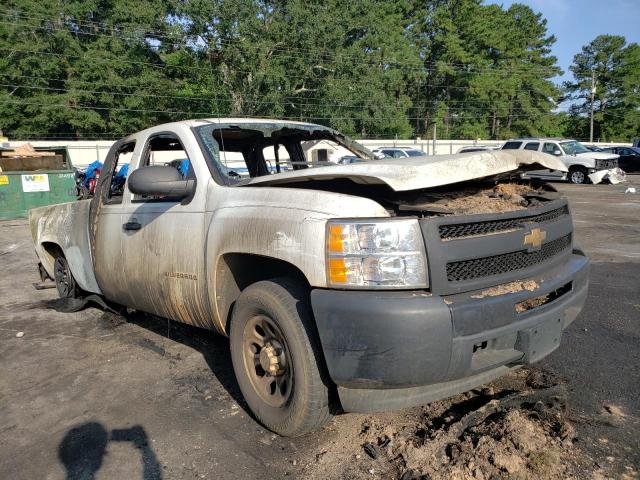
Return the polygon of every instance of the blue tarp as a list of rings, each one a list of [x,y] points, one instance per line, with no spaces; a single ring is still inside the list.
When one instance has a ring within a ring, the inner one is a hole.
[[[86,170],[85,180],[87,181],[93,178],[95,178],[96,174],[96,170],[101,170],[103,165],[100,161],[96,160],[89,165]]]
[[[119,170],[115,176],[116,177],[122,177],[126,178],[128,174],[129,164],[124,164]]]
[[[181,159],[179,166],[178,165],[178,170],[184,179],[185,178],[186,178],[189,168],[190,163],[188,159],[183,159],[182,161]]]

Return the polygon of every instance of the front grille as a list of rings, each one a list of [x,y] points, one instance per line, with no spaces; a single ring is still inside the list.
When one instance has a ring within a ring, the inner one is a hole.
[[[525,250],[475,259],[451,262],[446,264],[446,271],[448,282],[454,282],[463,281],[503,274],[527,268],[546,261],[557,255],[567,248],[571,245],[571,234],[569,234],[549,242],[542,245],[541,249],[530,253]]]
[[[605,169],[610,169],[618,167],[618,160],[616,159],[603,160],[601,159],[596,159],[595,164],[596,169],[600,170]]]
[[[456,224],[444,224],[439,226],[439,235],[442,240],[448,240],[495,233],[521,228],[524,223],[531,222],[541,223],[555,220],[564,215],[568,215],[569,211],[567,205],[563,207],[536,215],[517,218],[508,218],[508,219]]]

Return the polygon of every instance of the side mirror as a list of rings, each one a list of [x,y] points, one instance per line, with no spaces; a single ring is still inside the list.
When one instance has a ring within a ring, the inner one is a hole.
[[[558,156],[562,155],[562,153],[560,149],[556,149],[553,151],[553,155]]]
[[[191,179],[187,180],[183,178],[176,168],[169,166],[159,166],[155,165],[138,168],[131,173],[128,180],[129,189],[132,193],[140,195],[153,196],[169,197],[181,199],[189,196],[194,192],[195,186],[195,180]]]

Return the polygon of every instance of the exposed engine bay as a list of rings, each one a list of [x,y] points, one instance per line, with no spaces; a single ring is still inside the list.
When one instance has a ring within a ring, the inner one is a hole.
[[[392,201],[397,207],[398,212],[420,213],[424,215],[461,215],[508,212],[538,207],[548,201],[559,198],[559,194],[550,186],[545,183],[525,181],[487,182],[478,181],[467,183],[452,191],[451,186],[419,192],[414,195],[403,195],[399,198]]]
[[[502,180],[489,179],[472,181],[435,188],[397,192],[383,185],[367,185],[357,184],[347,179],[321,180],[289,185],[288,188],[302,188],[329,191],[369,198],[381,204],[392,216],[418,215],[424,217],[430,216],[463,215],[510,212],[538,207],[550,201],[560,198],[560,194],[549,184],[536,180],[528,180],[513,178],[506,178]]]

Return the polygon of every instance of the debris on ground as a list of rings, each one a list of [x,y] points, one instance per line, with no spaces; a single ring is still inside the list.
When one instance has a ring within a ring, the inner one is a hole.
[[[380,452],[376,446],[369,442],[367,442],[363,445],[363,449],[366,454],[370,457],[375,460],[379,455]]]
[[[605,406],[604,404],[604,409],[610,414],[619,417],[623,417],[627,416],[625,414],[620,407],[617,406],[612,404],[606,404]]]
[[[535,280],[528,280],[526,281],[516,281],[500,285],[484,290],[479,295],[472,295],[472,298],[480,298],[497,296],[507,294],[520,292],[525,290],[530,291],[534,291],[540,286]]]
[[[368,416],[350,415],[341,417],[341,423],[350,418],[361,421],[353,426],[352,435],[330,440],[322,446],[323,458],[322,467],[312,462],[301,472],[303,477],[313,479],[326,478],[330,471],[330,478],[357,479],[371,478],[371,469],[380,478],[408,480],[481,479],[520,479],[589,478],[594,464],[575,444],[576,436],[575,429],[567,417],[566,409],[567,393],[564,380],[550,373],[533,367],[524,368],[493,384],[449,399],[402,411]],[[354,452],[356,444],[367,454],[359,458]]]
[[[617,427],[623,424],[624,420],[625,422],[626,415],[623,410],[619,407],[615,405],[611,404],[604,404],[601,412],[597,417],[598,421],[603,424],[612,426]]]
[[[626,181],[626,174],[622,169],[618,168],[612,168],[614,169],[600,170],[592,173],[587,176],[593,184],[598,184],[605,180],[614,185]]]

